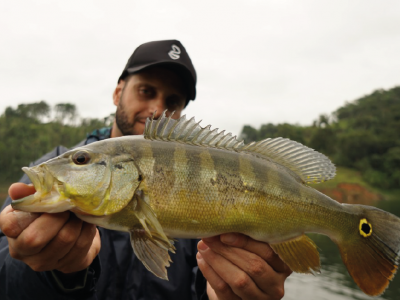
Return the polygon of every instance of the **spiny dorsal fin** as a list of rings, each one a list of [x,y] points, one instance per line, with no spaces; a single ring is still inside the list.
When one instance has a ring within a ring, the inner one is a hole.
[[[167,118],[165,114],[165,110],[162,115],[157,120],[147,118],[144,133],[144,138],[152,140],[173,141],[193,145],[238,151],[244,146],[243,142],[236,139],[231,133],[225,134],[225,131],[218,132],[218,129],[210,130],[211,126],[202,127],[198,124],[202,121],[196,123],[193,117],[187,121],[185,115],[176,120],[171,118],[173,113]]]
[[[154,116],[150,119],[147,119],[144,134],[144,138],[152,140],[171,141],[193,145],[223,149],[239,152],[257,153],[259,155],[284,166],[296,173],[304,182],[311,183],[319,183],[330,179],[335,176],[336,168],[326,156],[297,142],[282,138],[270,138],[257,142],[253,142],[247,145],[237,139],[231,133],[225,134],[225,131],[218,132],[218,129],[210,130],[211,126],[202,127],[192,118],[187,120],[185,115],[176,120],[171,118],[173,113],[167,118],[165,110],[162,115],[155,121]]]

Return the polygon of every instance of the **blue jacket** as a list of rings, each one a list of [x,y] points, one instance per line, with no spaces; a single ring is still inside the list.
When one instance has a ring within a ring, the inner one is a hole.
[[[10,258],[7,239],[0,230],[0,299],[4,300],[27,299],[73,299],[108,300],[123,299],[136,300],[149,299],[153,300],[160,299],[172,300],[208,299],[206,295],[206,281],[197,267],[196,257],[198,240],[180,239],[175,243],[176,254],[169,253],[173,262],[168,269],[169,281],[161,280],[147,270],[134,254],[130,242],[130,238],[128,233],[99,228],[101,239],[101,251],[88,269],[81,271],[78,277],[72,282],[63,278],[63,274],[57,271],[36,272],[19,260]],[[96,130],[84,141],[76,146],[79,146],[109,137],[109,129]],[[59,146],[30,165],[36,165],[65,152],[69,149]],[[19,182],[29,183],[29,178],[25,174]],[[3,208],[12,202],[9,196],[4,204]]]

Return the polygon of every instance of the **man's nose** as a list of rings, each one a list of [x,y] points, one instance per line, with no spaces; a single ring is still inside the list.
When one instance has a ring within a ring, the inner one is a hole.
[[[151,101],[150,102],[149,109],[151,114],[153,114],[155,113],[154,117],[156,118],[160,117],[163,112],[167,107],[166,106],[166,101],[164,97],[163,96],[159,96]]]

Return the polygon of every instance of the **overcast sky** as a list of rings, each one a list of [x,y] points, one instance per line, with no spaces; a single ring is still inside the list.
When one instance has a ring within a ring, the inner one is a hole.
[[[230,1],[225,0],[129,1],[78,1],[30,0],[26,1],[0,1],[0,114],[8,106],[44,100],[51,105],[68,102],[76,104],[82,117],[104,117],[115,111],[111,97],[118,78],[129,57],[138,45],[152,40],[179,39],[188,51],[196,68],[198,77],[197,98],[186,110],[187,116],[195,116],[197,120],[203,119],[202,125],[210,125],[238,134],[245,123],[257,128],[262,124],[287,122],[308,125],[322,113],[331,113],[346,102],[354,100],[381,88],[388,89],[400,84],[400,1],[352,0],[316,1],[262,0]]]

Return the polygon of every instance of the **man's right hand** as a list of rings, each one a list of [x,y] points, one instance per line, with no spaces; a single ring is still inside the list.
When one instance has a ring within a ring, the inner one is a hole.
[[[99,252],[101,244],[99,233],[95,225],[84,222],[68,211],[63,213],[47,214],[29,213],[15,210],[9,205],[0,213],[0,229],[7,237],[9,244],[9,250],[11,257],[22,261],[29,266],[35,271],[39,272],[44,271],[57,270],[67,274],[77,272],[86,269],[92,262]],[[14,200],[33,194],[35,191],[34,187],[21,183],[15,183],[9,187],[9,195]]]

